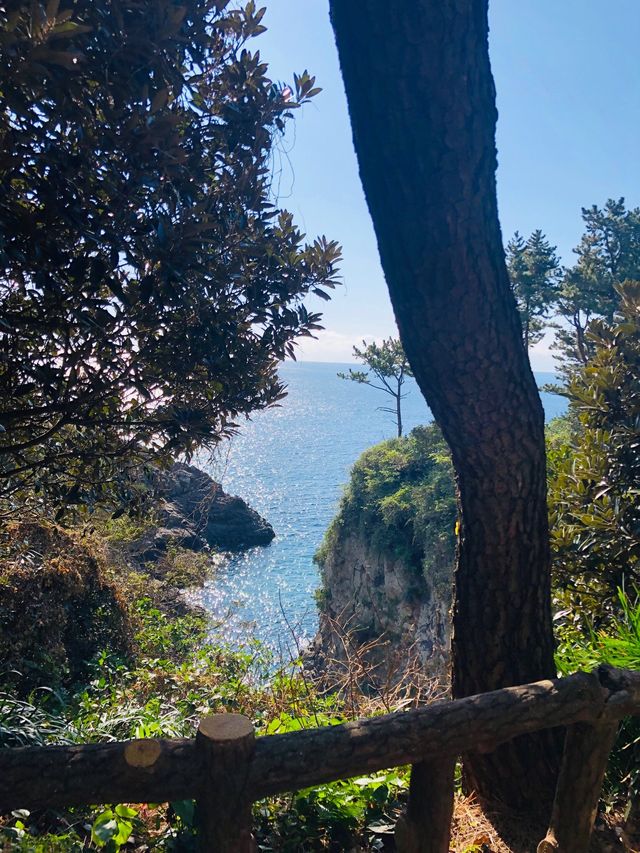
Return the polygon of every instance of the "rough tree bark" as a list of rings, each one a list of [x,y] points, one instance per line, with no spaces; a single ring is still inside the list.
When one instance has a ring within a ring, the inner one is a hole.
[[[520,323],[508,280],[496,202],[495,95],[488,54],[487,0],[416,0],[410,3],[391,3],[386,0],[331,0],[331,13],[346,90],[360,172],[401,337],[415,377],[451,449],[457,477],[462,523],[457,558],[453,651],[453,689],[455,698],[554,675],[550,593],[543,410],[522,340]],[[481,798],[519,808],[550,799],[560,752],[555,738],[539,736],[503,747],[491,755],[467,755],[466,780]]]

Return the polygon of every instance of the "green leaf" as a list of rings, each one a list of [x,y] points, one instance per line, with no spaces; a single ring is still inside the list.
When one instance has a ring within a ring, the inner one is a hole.
[[[102,846],[106,844],[117,836],[119,830],[118,825],[113,813],[110,809],[101,813],[95,820],[92,826],[92,840]]]
[[[137,810],[125,805],[116,805],[115,812],[118,817],[130,819],[135,818],[138,814]]]

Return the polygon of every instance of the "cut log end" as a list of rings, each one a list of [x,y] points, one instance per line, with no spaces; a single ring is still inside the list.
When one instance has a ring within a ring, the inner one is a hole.
[[[198,730],[198,736],[212,743],[225,743],[239,741],[253,740],[255,734],[253,725],[249,719],[243,715],[235,714],[215,714],[203,718],[200,722]]]
[[[196,737],[196,743],[202,751],[205,769],[205,775],[200,795],[197,799],[200,831],[200,848],[203,853],[254,853],[256,846],[251,831],[251,799],[245,792],[248,774],[256,743],[253,725],[246,716],[234,714],[215,714],[201,720]]]
[[[148,739],[140,739],[129,742],[125,745],[124,752],[125,761],[129,767],[144,768],[149,768],[153,766],[159,758],[162,751],[162,745],[158,740]]]

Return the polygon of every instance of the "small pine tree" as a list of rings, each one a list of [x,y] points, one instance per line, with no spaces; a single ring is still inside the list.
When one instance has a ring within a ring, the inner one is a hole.
[[[617,286],[626,280],[640,280],[640,208],[626,209],[624,197],[617,200],[609,199],[603,208],[595,206],[581,209],[586,230],[574,252],[578,258],[576,264],[565,272],[558,291],[557,310],[560,322],[554,324],[556,331],[554,347],[559,353],[560,372],[567,378],[588,362],[593,352],[593,346],[587,334],[589,323],[594,317],[603,317],[610,323],[620,304]]]
[[[363,371],[357,371],[350,369],[348,373],[340,372],[338,376],[361,384],[365,384],[382,391],[392,396],[395,402],[393,407],[378,407],[383,411],[393,414],[396,420],[398,438],[402,436],[403,430],[401,402],[406,395],[402,390],[407,377],[412,377],[413,375],[400,339],[388,338],[379,345],[375,343],[368,344],[363,340],[363,349],[353,346],[353,355],[366,366],[367,370]]]
[[[544,333],[544,320],[556,298],[560,268],[555,246],[551,246],[541,230],[535,230],[526,241],[517,231],[507,246],[507,263],[512,290],[515,296],[521,320],[524,346],[528,349],[540,340]]]

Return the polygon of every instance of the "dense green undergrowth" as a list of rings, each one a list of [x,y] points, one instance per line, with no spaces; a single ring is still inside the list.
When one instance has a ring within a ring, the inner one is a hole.
[[[285,732],[346,721],[338,698],[319,696],[291,666],[273,672],[274,660],[255,642],[238,651],[228,648],[220,636],[208,637],[205,620],[198,616],[169,617],[144,598],[134,604],[140,627],[135,638],[139,650],[136,662],[105,653],[95,658],[91,682],[72,691],[36,691],[24,700],[0,693],[0,746],[87,742],[146,737],[193,736],[200,718],[209,713],[225,711],[247,714],[253,722],[258,735]],[[358,839],[362,849],[383,849],[383,837],[391,832],[407,782],[407,773],[396,770],[303,791],[255,804],[255,820],[262,850],[288,851],[344,850]],[[8,850],[29,851],[117,850],[122,849],[188,851],[197,849],[194,803],[183,802],[157,806],[119,804],[93,809],[56,810],[40,814],[17,812],[8,817],[0,834]]]
[[[593,353],[588,363],[573,375],[566,389],[570,405],[570,432],[551,457],[552,465],[549,486],[549,502],[555,587],[560,609],[571,611],[573,620],[580,621],[585,631],[590,622],[602,626],[615,623],[621,612],[617,589],[640,586],[640,282],[628,282],[615,288],[620,298],[620,310],[613,322],[594,321],[586,334]]]
[[[568,675],[577,671],[590,671],[601,664],[632,670],[640,670],[640,595],[637,589],[630,594],[619,588],[618,593],[618,614],[604,627],[597,629],[590,626],[585,630],[582,623],[570,618],[562,618],[556,630],[558,642],[556,654],[556,664],[561,675]],[[630,717],[622,720],[614,747],[610,756],[605,784],[605,802],[609,808],[618,803],[628,812],[632,807],[640,811],[640,717]]]
[[[88,541],[45,524],[43,536],[74,544],[77,561],[95,560],[91,567],[101,566],[100,576],[118,598],[128,633],[125,645],[99,647],[78,671],[51,668],[48,679],[40,666],[41,685],[33,687],[33,674],[23,683],[18,669],[0,687],[0,747],[97,742],[132,738],[192,736],[202,716],[223,711],[243,713],[254,722],[258,736],[344,722],[348,716],[339,696],[319,694],[293,661],[276,661],[259,643],[249,641],[240,649],[229,647],[224,638],[224,624],[212,629],[204,615],[197,612],[178,613],[166,604],[167,583],[161,584],[146,575],[126,573],[122,564],[106,562],[95,530]],[[287,851],[342,850],[357,842],[363,850],[381,850],[391,833],[407,783],[407,772],[396,770],[303,791],[255,804],[255,821],[262,850]],[[5,816],[0,825],[0,850],[69,852],[92,850],[151,850],[188,851],[196,849],[196,817],[192,801],[160,805],[113,804],[94,808],[44,811],[36,814],[20,811]],[[363,696],[360,714],[377,712],[375,702]],[[32,527],[29,538],[21,553],[32,553],[36,537]],[[120,538],[111,531],[109,545]],[[190,556],[176,553],[178,563]],[[21,571],[19,560],[13,566]]]

